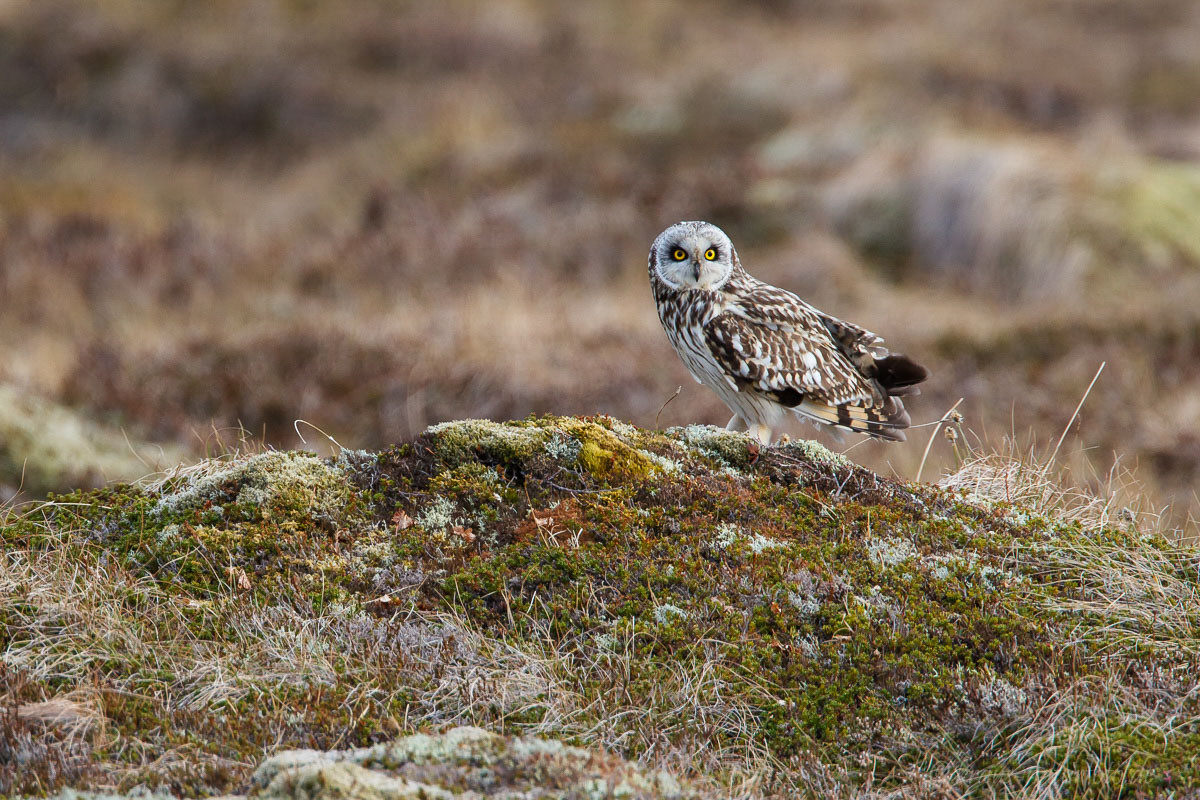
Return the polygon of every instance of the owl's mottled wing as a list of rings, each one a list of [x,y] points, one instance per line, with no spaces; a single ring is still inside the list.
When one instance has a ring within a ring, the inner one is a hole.
[[[861,373],[877,382],[888,396],[895,397],[920,395],[921,391],[918,385],[929,377],[928,371],[905,356],[891,353],[883,345],[884,339],[861,327],[815,310],[820,317],[842,354],[855,364]]]
[[[801,395],[832,405],[854,402],[871,402],[880,394],[841,351],[827,329],[820,314],[798,298],[781,290],[761,289],[744,296],[710,321],[705,328],[706,341],[714,355],[739,387],[750,387],[772,396],[784,405],[796,405]]]
[[[880,336],[823,314],[791,293],[765,285],[743,295],[705,326],[706,344],[740,390],[759,392],[813,420],[885,438],[904,439],[901,429],[910,424],[901,402],[892,397],[905,391],[893,392],[877,379],[878,365],[890,359]]]

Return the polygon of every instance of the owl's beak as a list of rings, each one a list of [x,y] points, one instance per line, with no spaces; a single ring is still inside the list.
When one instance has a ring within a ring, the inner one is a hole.
[[[701,273],[702,269],[702,265],[700,260],[698,256],[693,258],[693,271],[695,280],[699,280]]]

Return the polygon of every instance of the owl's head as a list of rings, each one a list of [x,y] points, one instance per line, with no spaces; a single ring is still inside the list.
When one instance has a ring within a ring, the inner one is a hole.
[[[650,256],[651,268],[664,283],[676,290],[703,289],[713,290],[721,288],[734,272],[737,259],[731,240],[719,227],[703,221],[684,221],[671,226],[659,235],[652,246]]]

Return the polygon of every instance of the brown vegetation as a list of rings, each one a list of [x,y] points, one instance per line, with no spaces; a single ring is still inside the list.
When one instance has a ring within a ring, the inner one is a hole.
[[[1078,423],[1078,437],[1102,476],[1116,460],[1137,468],[1153,504],[1175,503],[1177,520],[1199,505],[1191,489],[1200,473],[1200,378],[1196,374],[1200,241],[1200,9],[1182,0],[813,2],[483,3],[396,4],[380,0],[98,4],[56,1],[0,4],[0,335],[6,343],[0,381],[77,409],[129,434],[204,451],[214,430],[238,426],[281,447],[299,444],[293,424],[300,417],[350,446],[383,446],[446,418],[604,412],[645,425],[725,421],[719,401],[690,381],[660,332],[644,280],[644,252],[657,231],[680,218],[709,218],[731,233],[751,271],[873,329],[931,366],[935,377],[913,408],[916,422],[935,420],[961,396],[969,428],[992,440],[1008,435],[1049,448],[1102,361],[1108,364]],[[913,476],[924,444],[919,434],[905,447],[861,446],[854,459]],[[0,484],[15,489],[26,456],[6,453]],[[955,463],[954,448],[936,441],[925,475]],[[1079,444],[1059,460],[1079,462]]]

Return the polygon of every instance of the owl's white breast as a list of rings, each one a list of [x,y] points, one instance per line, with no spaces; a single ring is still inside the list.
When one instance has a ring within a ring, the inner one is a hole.
[[[678,294],[658,304],[659,315],[669,339],[687,368],[697,382],[707,385],[723,396],[730,391],[737,391],[709,348],[705,335],[705,326],[715,317],[724,312],[729,304],[718,292],[687,292]]]

